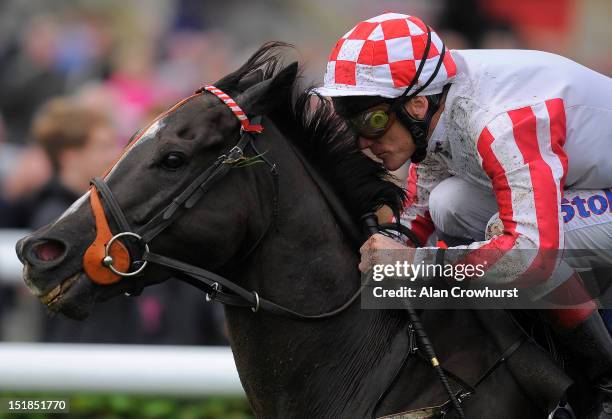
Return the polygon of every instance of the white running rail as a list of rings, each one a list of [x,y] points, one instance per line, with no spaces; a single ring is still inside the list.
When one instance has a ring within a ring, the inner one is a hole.
[[[189,396],[208,395],[225,395],[244,396],[231,351],[226,347],[164,346],[92,344],[46,344],[0,343],[0,391],[37,391],[70,392],[74,391],[119,393],[159,394]]]

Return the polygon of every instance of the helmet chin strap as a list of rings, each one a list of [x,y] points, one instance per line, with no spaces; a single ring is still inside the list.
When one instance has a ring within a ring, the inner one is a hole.
[[[428,106],[424,119],[418,119],[411,116],[407,111],[404,106],[399,107],[396,112],[398,119],[407,129],[410,133],[416,146],[415,150],[410,159],[411,163],[420,163],[426,156],[428,140],[427,138],[430,124],[434,114],[438,111],[440,105],[439,101],[433,101],[427,96]]]
[[[429,127],[433,116],[438,110],[440,106],[440,100],[434,101],[427,97],[428,107],[425,115],[423,119],[419,119],[410,115],[405,108],[404,104],[424,90],[435,78],[438,73],[443,61],[446,50],[445,46],[443,45],[435,68],[428,80],[419,88],[415,92],[408,94],[417,82],[422,71],[426,60],[428,56],[431,44],[431,28],[427,27],[428,35],[423,57],[415,74],[409,85],[401,95],[395,99],[391,107],[391,111],[395,112],[399,120],[410,133],[414,141],[416,148],[410,160],[414,163],[420,163],[426,156]]]

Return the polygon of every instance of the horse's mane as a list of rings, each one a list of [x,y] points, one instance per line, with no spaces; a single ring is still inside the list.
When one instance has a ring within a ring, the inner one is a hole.
[[[356,221],[364,214],[377,209],[384,205],[388,206],[398,219],[405,197],[405,191],[395,183],[396,179],[380,164],[367,157],[359,149],[354,135],[334,112],[331,102],[313,94],[311,88],[304,90],[298,85],[299,77],[295,77],[282,93],[285,97],[282,104],[267,114],[275,123],[302,152],[306,158],[331,185]],[[246,76],[259,71],[265,80],[271,78],[283,69],[283,50],[293,46],[283,43],[275,42],[265,44],[249,58],[247,62],[237,70],[217,82],[217,87],[231,95],[239,93],[239,83]]]

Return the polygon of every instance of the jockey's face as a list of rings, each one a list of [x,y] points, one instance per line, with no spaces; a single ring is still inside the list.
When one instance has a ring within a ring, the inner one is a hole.
[[[379,159],[381,160],[386,169],[393,171],[399,169],[402,165],[408,161],[416,149],[414,141],[408,130],[396,118],[388,129],[381,137],[374,139],[369,139],[361,136],[357,141],[361,150],[367,149]],[[405,104],[408,113],[417,118],[423,118],[427,109],[427,100],[421,97],[415,97]]]

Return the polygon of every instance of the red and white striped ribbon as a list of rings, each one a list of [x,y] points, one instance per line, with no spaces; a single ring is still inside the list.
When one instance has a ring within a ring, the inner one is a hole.
[[[251,124],[248,118],[245,113],[240,107],[230,96],[226,94],[222,91],[214,86],[210,85],[205,85],[203,89],[215,95],[226,104],[237,118],[242,126],[243,131],[261,133],[263,130],[263,125],[254,124],[256,125]]]

